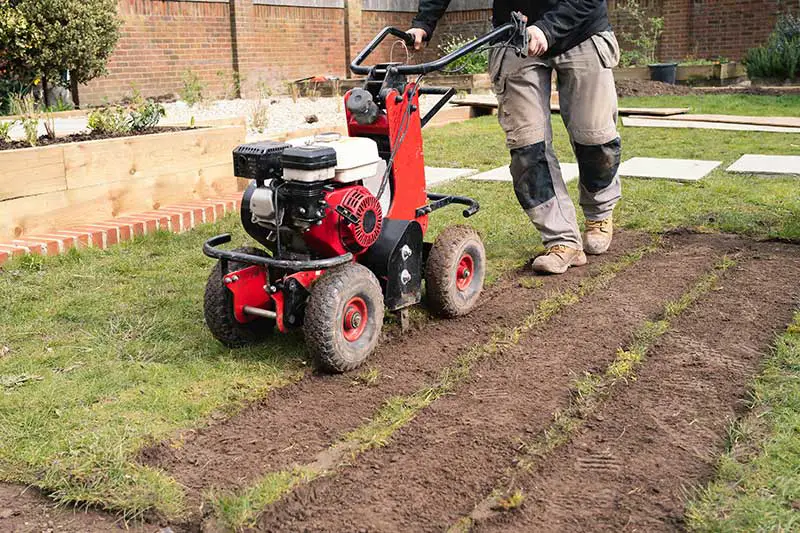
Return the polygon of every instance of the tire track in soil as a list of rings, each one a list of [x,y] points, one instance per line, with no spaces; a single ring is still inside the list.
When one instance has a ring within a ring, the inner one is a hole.
[[[618,276],[606,288],[591,295],[565,313],[559,314],[540,330],[531,333],[501,356],[478,364],[457,394],[442,398],[416,416],[415,422],[397,431],[389,447],[365,452],[354,467],[342,469],[337,475],[297,488],[292,494],[267,509],[256,527],[264,531],[441,531],[460,516],[469,512],[474,504],[491,490],[498,474],[517,454],[514,440],[527,432],[536,433],[548,426],[553,412],[569,403],[569,385],[584,372],[605,368],[640,323],[661,311],[664,301],[680,296],[725,253],[739,247],[743,241],[726,237],[689,235],[665,238],[666,250],[650,254]]]
[[[747,386],[770,347],[775,335],[791,321],[794,306],[800,305],[800,247],[771,243],[751,244],[747,252],[721,282],[719,290],[711,292],[674,321],[671,329],[655,343],[633,382],[621,386],[589,420],[573,440],[540,463],[530,474],[516,479],[528,495],[521,509],[475,527],[475,531],[679,531],[684,529],[684,502],[691,489],[714,478],[717,455],[722,451],[727,428],[735,418],[745,413]]]
[[[162,442],[141,451],[139,459],[143,464],[164,470],[186,487],[190,512],[196,512],[202,502],[201,491],[211,488],[239,488],[247,486],[266,472],[279,470],[311,460],[343,434],[364,422],[390,397],[414,392],[437,376],[439,372],[470,347],[485,342],[498,326],[516,324],[533,311],[539,301],[556,292],[577,285],[605,265],[652,241],[648,234],[622,231],[609,254],[594,259],[588,267],[572,269],[564,276],[541,278],[543,284],[537,288],[522,288],[519,280],[531,274],[522,272],[512,273],[487,290],[478,307],[468,316],[450,320],[434,320],[402,336],[397,336],[380,345],[364,368],[376,367],[381,375],[374,386],[356,385],[352,382],[358,372],[341,375],[309,374],[296,383],[273,391],[264,399],[230,418],[195,431],[185,432],[169,442]]]

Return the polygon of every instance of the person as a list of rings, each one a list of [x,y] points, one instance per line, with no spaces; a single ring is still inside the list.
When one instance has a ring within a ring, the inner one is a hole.
[[[490,47],[489,71],[498,103],[498,116],[511,156],[510,168],[515,194],[522,207],[540,233],[546,250],[532,261],[533,270],[545,273],[564,273],[569,267],[587,264],[586,254],[602,254],[608,250],[613,234],[613,210],[621,195],[621,185],[617,174],[621,153],[621,143],[617,130],[617,100],[612,68],[618,65],[620,50],[609,21],[606,0],[494,0],[492,21],[495,27],[509,22],[512,11],[519,11],[527,17],[529,43],[528,58],[519,58],[511,48],[499,46]],[[579,199],[586,221],[583,237],[578,227],[575,208],[568,193],[554,149],[550,115],[551,78],[553,69],[557,74],[560,109],[579,167]],[[447,9],[450,0],[420,0],[419,9],[408,33],[414,36],[416,50],[431,38],[437,23]]]

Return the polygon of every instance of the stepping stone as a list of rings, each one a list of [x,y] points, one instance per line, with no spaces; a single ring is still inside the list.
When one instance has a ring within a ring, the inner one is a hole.
[[[476,169],[453,168],[435,167],[430,167],[426,166],[425,169],[426,182],[428,186],[434,185],[459,178],[470,176],[478,172]]]
[[[469,179],[483,181],[512,181],[509,166],[505,165],[470,177]],[[560,163],[561,171],[565,182],[569,182],[577,178],[579,174],[578,164],[574,163]]]
[[[800,156],[760,155],[756,155],[746,154],[727,168],[727,172],[762,174],[795,174],[800,175]]]
[[[739,131],[750,131],[784,133],[800,133],[800,128],[794,127],[785,127],[761,125],[710,122],[700,121],[665,119],[653,119],[637,117],[623,117],[622,122],[623,126],[628,127],[646,127],[669,128],[702,129]]]
[[[635,157],[626,161],[620,165],[619,176],[650,178],[658,178],[679,181],[697,181],[704,177],[722,163],[718,161],[712,161]]]

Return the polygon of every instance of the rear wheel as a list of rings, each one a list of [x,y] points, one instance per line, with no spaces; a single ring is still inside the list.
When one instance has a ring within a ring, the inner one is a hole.
[[[436,315],[449,318],[467,314],[475,307],[482,291],[486,268],[486,258],[484,246],[477,232],[469,226],[451,226],[442,231],[432,246],[425,268],[426,292],[429,309]]]
[[[345,372],[359,367],[374,350],[378,342],[383,323],[384,311],[383,295],[379,282],[369,269],[359,264],[352,263],[329,270],[314,284],[306,305],[304,325],[304,334],[307,347],[317,362],[323,369],[333,372]]]
[[[246,323],[239,322],[235,317],[233,305],[233,295],[224,283],[223,278],[229,273],[243,269],[250,265],[235,261],[227,261],[227,268],[223,269],[221,260],[213,268],[207,282],[204,299],[204,314],[206,323],[213,336],[227,347],[235,348],[261,342],[271,335],[274,325],[274,321],[266,318],[258,318]],[[269,257],[267,253],[260,249],[249,247],[241,247],[233,251],[264,257]]]

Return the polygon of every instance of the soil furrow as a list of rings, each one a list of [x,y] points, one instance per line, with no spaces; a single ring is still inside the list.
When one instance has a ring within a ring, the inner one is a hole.
[[[486,340],[496,328],[517,323],[535,308],[536,303],[556,291],[575,286],[603,266],[651,240],[648,235],[622,232],[611,254],[594,260],[588,268],[572,269],[566,276],[547,278],[534,288],[523,288],[519,280],[530,275],[518,272],[499,282],[487,292],[478,308],[470,316],[448,321],[433,321],[383,344],[371,358],[368,366],[377,369],[377,380],[370,386],[353,381],[357,373],[335,376],[310,374],[297,383],[274,391],[263,401],[253,405],[231,418],[196,431],[183,433],[172,442],[165,442],[143,450],[139,459],[144,463],[167,471],[186,487],[193,507],[200,503],[200,491],[210,488],[236,488],[246,486],[263,473],[310,461],[345,432],[356,427],[375,412],[388,397],[413,392],[432,379],[463,351]]]
[[[559,315],[496,358],[480,363],[472,370],[472,379],[455,394],[441,399],[419,414],[416,421],[398,432],[389,447],[364,453],[353,468],[345,468],[337,475],[297,488],[293,494],[265,511],[257,529],[269,531],[316,530],[335,531],[429,531],[445,529],[453,520],[468,512],[492,487],[496,477],[516,454],[515,440],[529,432],[536,433],[548,425],[553,412],[569,403],[570,384],[584,372],[605,368],[640,323],[660,311],[664,301],[679,296],[723,254],[738,248],[743,241],[725,236],[671,236],[666,243],[667,251],[653,254],[627,269],[607,286]]]
[[[515,480],[527,496],[521,508],[478,525],[477,531],[683,531],[684,503],[692,488],[711,480],[717,455],[723,448],[728,425],[745,410],[747,385],[777,332],[791,320],[793,309],[800,301],[800,247],[770,243],[750,244],[716,291],[712,291],[673,323],[671,329],[655,343],[642,367],[638,371],[636,380],[620,387],[586,422],[577,437],[538,464],[530,473]]]

